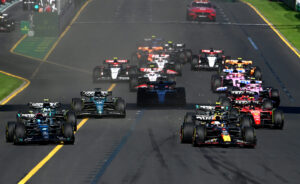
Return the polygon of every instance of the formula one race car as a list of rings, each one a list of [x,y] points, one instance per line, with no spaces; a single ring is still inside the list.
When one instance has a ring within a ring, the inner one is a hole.
[[[166,54],[170,55],[170,59],[176,62],[178,62],[182,64],[184,64],[191,61],[192,59],[192,51],[190,49],[186,49],[186,48],[185,44],[181,43],[173,43],[172,41],[168,41],[168,43],[164,44],[163,50],[165,54]]]
[[[185,106],[186,102],[185,89],[182,87],[175,87],[176,83],[175,81],[160,81],[158,82],[149,82],[147,83],[148,87],[146,88],[139,88],[137,94],[137,105],[140,106],[154,106],[158,105],[169,106]]]
[[[121,60],[117,58],[115,58],[111,60],[104,60],[104,66],[96,66],[93,71],[93,80],[94,82],[103,81],[124,81],[129,80],[131,75],[135,75],[137,71],[137,68],[134,66],[128,65],[129,61],[130,60]]]
[[[241,118],[230,113],[224,113],[223,111],[222,116],[214,116],[210,114],[199,113],[195,114],[195,119],[189,119],[190,113],[186,114],[184,122],[181,126],[180,133],[181,143],[191,143],[195,146],[206,145],[214,145],[218,144],[225,145],[234,145],[250,147],[255,147],[256,143],[256,137],[253,129],[247,119]]]
[[[41,112],[36,114],[32,113],[26,114],[22,113],[16,122],[12,121],[8,122],[6,126],[6,142],[14,142],[14,144],[20,144],[36,142],[40,143],[53,142],[59,142],[63,141],[66,144],[74,144],[75,138],[74,133],[74,129],[72,123],[67,122],[62,119],[53,118],[48,116],[44,116]]]
[[[247,117],[250,124],[257,128],[260,127],[269,127],[273,128],[282,129],[284,125],[284,118],[283,114],[280,110],[276,109],[273,108],[273,106],[272,101],[266,98],[262,99],[264,98],[255,97],[245,93],[244,94],[239,96],[234,94],[238,93],[240,91],[232,91],[233,95],[226,97],[220,97],[219,100],[221,104],[230,106],[230,108],[236,109],[236,113],[241,115],[242,116]]]
[[[148,86],[147,82],[166,81],[175,81],[175,75],[179,75],[178,74],[176,71],[168,69],[160,69],[157,65],[156,63],[150,63],[144,68],[140,68],[140,70],[137,75],[131,77],[129,84],[129,87],[130,91],[137,91],[138,88],[147,88]]]
[[[39,113],[43,115],[44,117],[49,118],[50,118],[51,122],[53,120],[60,121],[64,121],[72,124],[73,130],[76,131],[77,129],[77,121],[76,116],[74,112],[70,110],[64,109],[61,108],[61,103],[57,102],[49,102],[49,99],[44,99],[44,101],[42,102],[30,102],[28,103],[29,109],[29,111],[25,112],[20,112],[20,110],[17,114],[17,122],[22,122],[23,113],[24,114],[37,114]]]
[[[235,83],[229,83],[225,81],[227,80],[223,80],[220,78],[214,78],[214,76],[212,76],[212,90],[215,92],[219,92],[238,91],[246,91],[253,92],[259,97],[263,99],[266,98],[271,100],[274,106],[274,107],[278,107],[280,104],[280,97],[279,92],[278,90],[271,87],[268,87],[264,88],[262,84],[262,81],[254,80],[240,80]]]
[[[124,100],[120,97],[112,97],[112,92],[110,91],[101,91],[100,87],[95,89],[96,90],[90,91],[84,91],[80,92],[81,98],[73,98],[72,101],[72,107],[78,117],[117,117],[124,118],[126,115],[126,105]]]
[[[236,70],[240,73],[242,73],[246,75],[246,76],[253,77],[257,80],[261,80],[262,78],[262,73],[259,67],[251,65],[254,63],[252,61],[248,60],[242,60],[242,58],[238,58],[237,60],[225,60],[224,64],[219,68],[219,74],[224,73],[224,72],[227,73],[231,71]]]
[[[221,65],[223,65],[224,59],[225,61],[225,56],[221,55],[224,52],[221,50],[217,50],[211,49],[209,50],[201,50],[199,55],[194,55],[192,60],[191,63],[191,70],[198,70],[205,69],[218,70]]]
[[[8,14],[4,14],[0,13],[0,31],[9,32],[13,31],[15,28],[15,21],[10,18],[9,18]]]
[[[176,62],[172,60],[171,59],[169,54],[159,53],[155,54],[151,54],[148,56],[151,56],[151,61],[152,63],[156,63],[159,69],[164,70],[171,70],[178,73],[177,74],[177,75],[181,75],[182,74],[181,69],[182,69],[181,64]]]
[[[216,21],[216,13],[215,6],[214,6],[207,0],[194,0],[187,6],[187,10],[186,19],[189,21],[194,20],[201,20]]]

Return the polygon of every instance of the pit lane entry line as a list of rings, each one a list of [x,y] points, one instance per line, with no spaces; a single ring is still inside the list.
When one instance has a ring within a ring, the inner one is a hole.
[[[273,24],[270,23],[252,4],[248,2],[246,2],[242,0],[242,2],[246,4],[250,7],[260,16],[262,20],[268,24],[268,25],[279,37],[295,54],[300,58],[300,54],[298,50],[294,47],[289,42],[273,25]]]
[[[60,144],[60,145],[55,146],[46,157],[43,158],[34,168],[29,171],[27,175],[18,182],[18,184],[24,184],[28,182],[45,164],[61,149],[63,148],[64,144]],[[81,127],[88,121],[88,118],[84,118],[78,125],[77,128],[77,133]],[[108,89],[107,91],[112,91],[116,86],[116,84],[114,82]],[[76,134],[76,132],[73,133]]]
[[[13,98],[29,86],[31,82],[27,79],[13,74],[3,71],[0,70],[0,72],[6,75],[22,80],[26,83],[25,84],[23,83],[20,87],[10,94],[5,98],[4,97],[4,101],[2,101],[0,105],[5,105],[7,103]]]

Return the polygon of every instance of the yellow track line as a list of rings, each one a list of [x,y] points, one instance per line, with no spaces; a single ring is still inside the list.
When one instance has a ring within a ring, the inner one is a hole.
[[[24,35],[18,40],[16,44],[14,44],[14,45],[10,50],[10,52],[14,54],[14,51],[15,49],[20,43],[22,41],[27,37],[27,34]]]
[[[24,178],[17,183],[19,184],[24,184],[34,176],[49,160],[62,148],[63,148],[64,145],[57,145],[57,146],[53,148],[49,154],[45,157],[31,170],[30,171]],[[78,131],[88,120],[88,118],[85,118],[78,124],[77,129]],[[108,89],[108,91],[112,91],[115,87],[116,85],[114,82]]]
[[[30,82],[28,79],[15,75],[14,75],[10,73],[5,72],[0,70],[0,72],[6,75],[19,79],[25,81],[26,84],[24,85],[20,88],[11,94],[7,97],[6,98],[0,105],[5,105],[7,103],[18,94],[23,91],[23,90],[29,86]]]
[[[279,37],[294,53],[300,58],[300,53],[288,42],[286,38],[284,38],[280,32],[274,27],[272,23],[271,23],[256,9],[252,4],[248,2],[242,1],[243,2],[252,8],[263,20],[263,21],[267,23],[268,25]]]

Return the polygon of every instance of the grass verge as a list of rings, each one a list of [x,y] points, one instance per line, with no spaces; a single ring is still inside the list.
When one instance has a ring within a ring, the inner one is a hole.
[[[286,6],[283,2],[279,2],[266,0],[243,0],[250,3],[258,9],[274,26],[277,29],[282,33],[293,46],[299,50],[300,50],[300,12],[297,12],[293,10]]]
[[[0,101],[1,101],[10,94],[22,85],[23,81],[14,77],[6,75],[2,73],[0,73]]]

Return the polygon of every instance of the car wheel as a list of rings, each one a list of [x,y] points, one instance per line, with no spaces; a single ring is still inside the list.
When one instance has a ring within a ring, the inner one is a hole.
[[[274,126],[279,129],[283,129],[284,125],[284,117],[283,112],[279,110],[275,110],[273,113],[273,116]]]
[[[195,124],[191,122],[185,122],[187,123],[183,123],[183,125],[181,127],[180,133],[181,143],[192,143],[193,133],[195,126]]]
[[[196,126],[194,129],[192,141],[192,145],[195,147],[196,147],[204,143],[205,143],[206,131],[205,127],[201,126]]]
[[[24,140],[26,137],[26,129],[24,124],[22,123],[16,123],[15,125],[14,136],[14,140],[13,140],[15,145],[20,144],[22,144]]]
[[[68,122],[64,123],[63,128],[62,126],[63,130],[63,135],[66,140],[63,142],[66,144],[74,144],[75,140],[75,138],[72,124],[70,123],[66,123]]]
[[[13,142],[14,138],[14,136],[15,124],[17,123],[13,122],[8,122],[6,126],[6,142]]]

